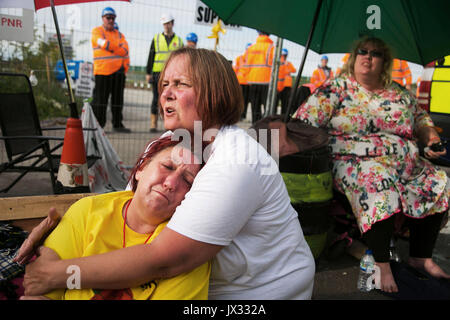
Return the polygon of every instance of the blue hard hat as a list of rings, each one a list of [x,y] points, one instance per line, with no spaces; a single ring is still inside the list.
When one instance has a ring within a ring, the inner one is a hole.
[[[186,40],[189,41],[196,43],[197,43],[198,39],[197,35],[194,33],[190,33],[186,36]]]
[[[321,60],[325,60],[324,59],[328,61],[328,57],[325,55],[321,57]]]
[[[107,7],[103,9],[102,13],[102,17],[106,15],[111,15],[116,16],[115,10],[114,9],[110,7]]]
[[[287,57],[288,53],[288,50],[283,48],[281,52],[282,55],[286,55]]]

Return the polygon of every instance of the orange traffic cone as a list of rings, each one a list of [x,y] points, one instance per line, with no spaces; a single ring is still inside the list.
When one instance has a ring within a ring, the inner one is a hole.
[[[89,185],[88,171],[81,119],[75,118],[69,118],[67,122],[63,146],[57,180],[57,193],[90,193]]]

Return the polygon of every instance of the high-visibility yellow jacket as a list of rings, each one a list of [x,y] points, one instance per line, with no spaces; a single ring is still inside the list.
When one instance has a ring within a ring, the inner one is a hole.
[[[233,68],[236,74],[239,84],[243,85],[247,84],[247,78],[249,70],[249,69],[245,64],[245,52],[244,54],[237,57],[234,64]]]
[[[91,41],[93,50],[94,62],[94,75],[111,75],[123,67],[125,74],[128,70],[129,66],[129,47],[124,35],[117,30],[108,31],[102,26],[98,26],[92,30],[92,34]],[[98,39],[103,39],[103,44],[98,44]]]
[[[176,50],[179,48],[183,47],[183,41],[175,34],[169,44],[167,44],[165,37],[162,33],[159,33],[154,36],[155,56],[153,65],[152,72],[161,72],[164,66],[164,64],[167,60],[171,52]]]
[[[282,56],[281,60],[281,64],[279,70],[277,88],[278,92],[282,91],[285,87],[292,87],[292,77],[289,75],[296,72],[296,68],[293,66],[291,62],[287,61]]]
[[[429,94],[430,100],[430,112],[442,113],[447,115],[450,114],[450,55],[435,62],[431,85]]]
[[[273,58],[274,50],[273,41],[266,35],[260,35],[256,40],[256,42],[248,48],[245,54],[245,59],[246,63],[245,66],[249,68],[247,79],[247,84],[269,84],[271,76],[271,70],[273,62]]]
[[[328,77],[327,74],[322,67],[320,67],[315,70],[314,70],[313,74],[311,78],[311,83],[314,84],[315,87],[318,87],[322,85],[327,79],[331,79],[334,77],[333,72],[329,67],[326,67],[329,73]]]
[[[393,61],[392,74],[392,80],[398,83],[403,86],[410,85],[412,84],[412,77],[410,69],[407,62],[404,60],[394,59]]]

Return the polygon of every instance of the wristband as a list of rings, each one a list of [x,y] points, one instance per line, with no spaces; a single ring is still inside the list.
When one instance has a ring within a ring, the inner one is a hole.
[[[440,142],[441,140],[439,137],[435,136],[434,136],[430,138],[429,141],[430,142]]]

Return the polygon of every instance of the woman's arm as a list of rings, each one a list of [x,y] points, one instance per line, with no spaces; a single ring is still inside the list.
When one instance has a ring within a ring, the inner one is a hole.
[[[420,143],[425,146],[428,147],[436,143],[439,143],[441,140],[438,133],[434,127],[430,126],[426,126],[416,129],[416,135]],[[428,148],[424,153],[425,157],[432,159],[433,159],[437,158],[446,154],[446,150],[444,147],[444,151],[438,152],[432,150]]]
[[[412,101],[413,105],[414,121],[415,124],[414,133],[419,143],[427,147],[432,145],[441,141],[438,133],[434,126],[433,121],[427,111],[420,107],[415,100]],[[446,154],[446,150],[445,147],[443,152],[437,152],[430,150],[424,152],[425,157],[433,159]]]
[[[48,256],[45,249],[40,251],[40,257],[27,266],[24,284],[26,295],[40,295],[57,288],[66,288],[68,278],[76,275],[66,272],[70,266],[78,266],[81,288],[119,289],[137,286],[141,284],[155,279],[172,277],[191,270],[210,260],[221,250],[223,246],[210,244],[190,239],[166,227],[151,244],[134,246],[99,255],[67,260],[60,260]]]
[[[61,218],[55,208],[51,208],[46,218],[40,222],[40,224],[34,228],[30,234],[20,247],[16,256],[13,261],[23,265],[27,263],[32,259],[36,252],[35,251],[45,240],[50,233],[58,224]]]
[[[419,142],[424,143],[422,144],[427,145],[430,140],[440,141],[439,135],[435,128],[431,126],[426,126],[416,129],[416,135],[419,140]]]
[[[301,120],[315,127],[326,127],[332,116],[335,108],[340,102],[340,88],[337,84],[339,80],[333,80],[318,88],[310,95],[306,101],[302,103],[294,113],[293,117]]]

